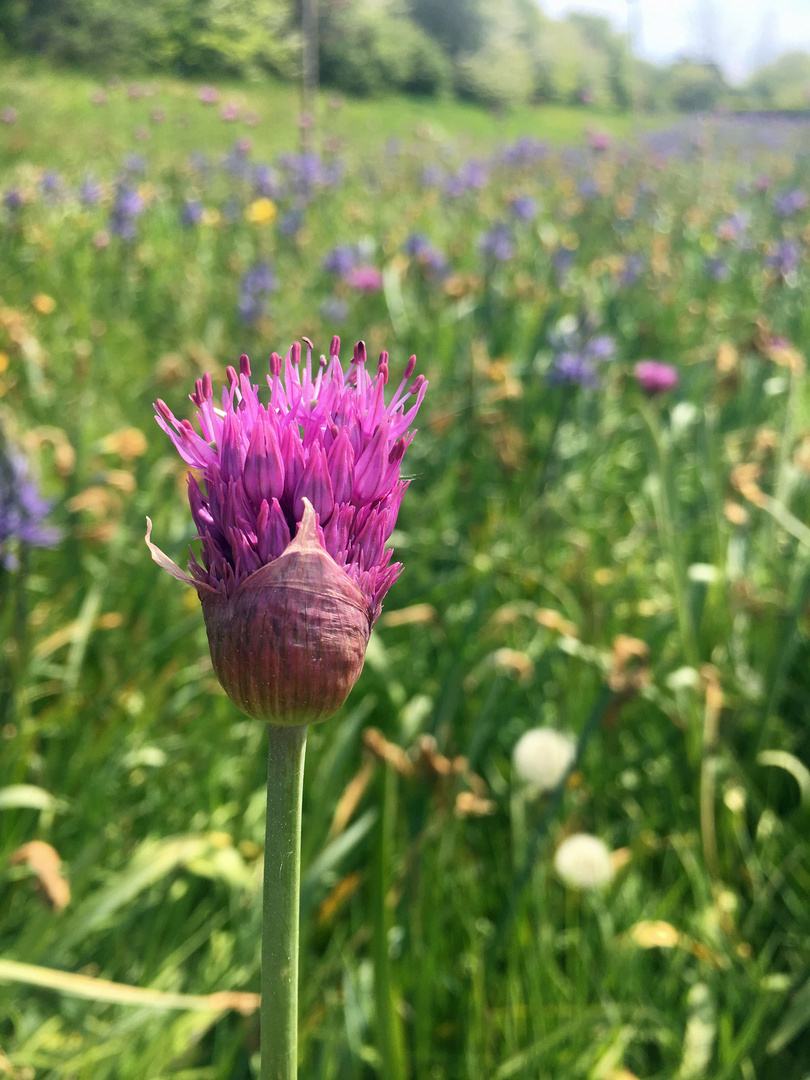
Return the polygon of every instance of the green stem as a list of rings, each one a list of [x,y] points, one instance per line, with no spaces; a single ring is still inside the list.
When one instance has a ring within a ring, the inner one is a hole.
[[[299,901],[302,791],[307,726],[284,727],[269,725],[267,806],[264,874],[261,994],[261,1080],[293,1080],[297,1077]]]

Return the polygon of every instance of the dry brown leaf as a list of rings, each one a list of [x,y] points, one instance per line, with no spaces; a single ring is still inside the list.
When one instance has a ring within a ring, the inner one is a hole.
[[[364,762],[359,770],[349,782],[338,800],[334,813],[328,836],[330,840],[342,833],[351,819],[374,773],[374,761],[370,759]]]
[[[398,745],[387,740],[378,729],[371,727],[363,731],[362,738],[364,745],[376,758],[391,765],[403,776],[412,775],[414,770],[413,763],[404,749]]]
[[[426,603],[420,603],[404,608],[383,613],[379,621],[382,626],[393,627],[428,624],[436,621],[437,613],[433,605]]]
[[[10,865],[27,865],[38,879],[44,896],[56,911],[61,911],[68,906],[71,896],[70,885],[61,872],[61,858],[55,849],[45,841],[34,840],[19,847],[10,857]]]
[[[329,922],[347,899],[356,891],[362,880],[361,874],[354,871],[338,882],[321,904],[318,910],[317,923],[322,926]]]
[[[650,679],[649,666],[649,648],[645,642],[627,635],[618,635],[614,640],[612,647],[612,666],[608,680],[611,689],[618,693],[635,692],[646,686]]]
[[[487,816],[496,812],[497,807],[495,802],[477,795],[472,792],[462,791],[456,795],[454,811],[457,817],[478,816]]]

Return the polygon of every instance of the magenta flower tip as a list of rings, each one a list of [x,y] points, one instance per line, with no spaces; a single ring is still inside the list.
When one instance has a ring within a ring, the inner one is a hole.
[[[401,478],[402,459],[414,435],[413,425],[428,386],[424,374],[413,378],[417,359],[410,357],[402,381],[387,405],[384,392],[389,376],[388,353],[383,350],[374,379],[366,370],[366,345],[360,340],[354,347],[352,363],[345,372],[339,358],[340,339],[332,338],[329,353],[313,371],[311,342],[306,339],[307,357],[302,365],[301,344],[293,343],[284,362],[276,351],[270,354],[268,388],[261,397],[258,385],[252,385],[249,357],[240,356],[239,371],[229,365],[221,407],[215,402],[210,374],[197,381],[191,399],[196,407],[199,432],[189,420],[178,420],[162,399],[155,402],[156,419],[190,468],[189,501],[201,546],[189,563],[189,577],[199,589],[228,598],[259,570],[279,559],[298,530],[308,503],[312,506],[326,554],[342,569],[366,601],[369,629],[380,614],[383,598],[401,571],[387,546],[408,481]]]
[[[671,390],[679,383],[679,374],[676,368],[668,364],[655,360],[645,360],[635,364],[634,375],[641,389],[649,396],[654,396]]]

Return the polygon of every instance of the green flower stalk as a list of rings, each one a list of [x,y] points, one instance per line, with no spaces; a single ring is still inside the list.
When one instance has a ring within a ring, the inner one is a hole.
[[[202,434],[158,400],[155,417],[189,467],[189,500],[201,547],[184,572],[151,542],[149,520],[146,540],[154,560],[175,577],[195,587],[201,601],[214,669],[227,694],[245,714],[269,723],[269,754],[262,955],[262,1080],[293,1080],[297,1065],[297,994],[301,800],[307,725],[327,719],[340,708],[360,675],[371,630],[381,611],[382,600],[402,569],[387,546],[408,481],[401,478],[401,462],[415,434],[412,425],[428,387],[423,375],[413,378],[416,358],[412,357],[389,404],[385,404],[389,354],[382,352],[374,379],[367,373],[365,345],[359,341],[346,374],[339,359],[340,340],[336,337],[314,373],[311,342],[303,365],[300,345],[294,344],[283,361],[273,352],[263,403],[246,355],[240,358],[240,372],[230,367],[220,406],[214,404],[211,376],[198,380],[192,396]]]

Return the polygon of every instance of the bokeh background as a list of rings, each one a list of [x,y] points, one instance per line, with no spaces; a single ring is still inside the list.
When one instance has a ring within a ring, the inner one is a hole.
[[[304,799],[300,1075],[315,1080],[502,1080],[558,1076],[591,1080],[805,1080],[810,1074],[810,739],[808,732],[810,557],[810,403],[806,373],[810,231],[810,58],[802,14],[786,0],[763,23],[737,12],[751,49],[738,49],[730,7],[697,3],[662,45],[654,0],[596,4],[585,14],[522,0],[320,0],[144,0],[13,0],[0,13],[0,1075],[23,1080],[244,1080],[258,1075],[258,989],[266,731],[234,709],[213,678],[197,597],[155,567],[142,540],[148,513],[159,545],[181,564],[193,535],[182,463],[152,417],[156,397],[191,419],[188,395],[206,370],[218,385],[243,351],[262,380],[268,355],[307,335],[325,352],[333,333],[389,351],[393,387],[411,352],[431,384],[404,467],[412,479],[392,542],[405,569],[386,601],[360,681],[339,716],[311,731]]]

